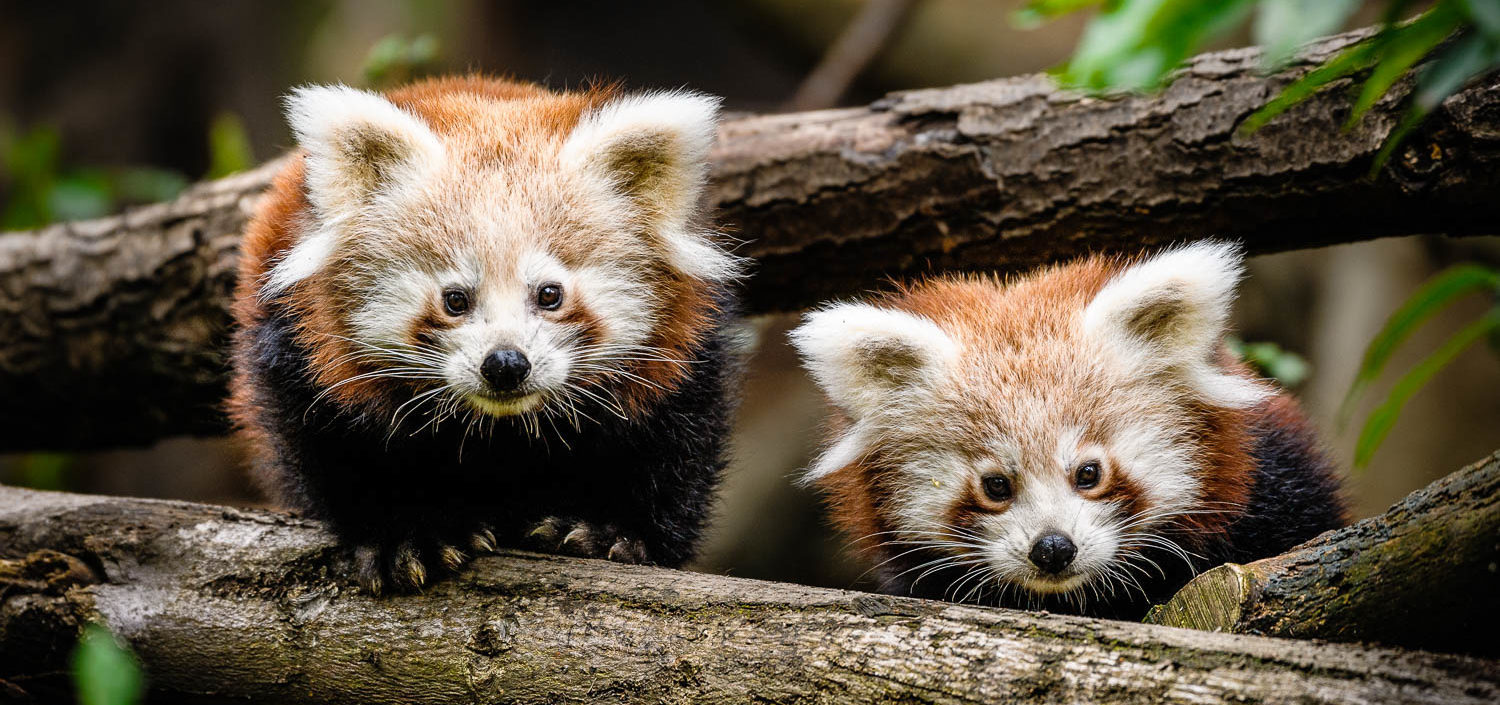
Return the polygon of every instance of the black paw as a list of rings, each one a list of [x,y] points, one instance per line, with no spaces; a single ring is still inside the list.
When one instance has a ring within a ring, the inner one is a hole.
[[[496,549],[496,540],[492,530],[486,526],[480,526],[471,531],[450,535],[413,537],[389,543],[368,543],[356,545],[354,552],[355,576],[363,588],[372,594],[379,595],[387,591],[398,592],[410,592],[419,590],[441,575],[457,572],[475,556],[493,553]]]
[[[529,528],[524,539],[528,545],[542,551],[589,558],[603,558],[618,562],[636,564],[650,564],[650,560],[644,543],[638,539],[628,535],[612,525],[600,525],[569,518],[548,517]]]

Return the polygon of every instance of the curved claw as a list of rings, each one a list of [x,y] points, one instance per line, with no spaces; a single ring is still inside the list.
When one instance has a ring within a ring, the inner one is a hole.
[[[393,565],[392,573],[394,578],[403,583],[409,588],[418,589],[424,586],[427,580],[427,569],[423,564],[418,550],[409,540],[398,547],[392,559]]]
[[[611,547],[607,553],[607,558],[611,561],[634,564],[643,564],[647,562],[644,548],[641,542],[624,537],[620,537]]]
[[[480,527],[470,538],[470,546],[478,553],[484,554],[496,552],[496,539],[491,529],[487,527]]]
[[[456,571],[464,566],[468,560],[468,556],[454,546],[447,545],[443,545],[439,551],[440,558],[445,568],[450,571]]]

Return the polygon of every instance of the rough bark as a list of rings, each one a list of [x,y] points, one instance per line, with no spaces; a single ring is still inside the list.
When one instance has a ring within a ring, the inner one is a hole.
[[[1299,66],[1274,78],[1260,76],[1256,51],[1238,50],[1199,56],[1164,94],[1102,100],[1056,90],[1043,75],[895,94],[864,108],[731,119],[722,128],[709,197],[724,224],[756,262],[746,293],[750,312],[794,309],[897,279],[938,271],[1020,268],[1092,251],[1125,251],[1213,235],[1241,239],[1253,253],[1413,233],[1494,234],[1500,206],[1500,77],[1452,97],[1382,174],[1366,179],[1372,156],[1403,110],[1394,97],[1381,102],[1354,130],[1342,131],[1348,99],[1336,86],[1249,136],[1236,128],[1280,86],[1353,40],[1345,34],[1312,46]],[[227,181],[200,186],[178,200],[113,218],[0,235],[0,396],[1,401],[0,450],[121,445],[222,429],[223,363],[236,236],[276,166],[268,165]]]
[[[37,231],[0,233],[0,452],[35,449],[79,449],[144,444],[167,436],[220,433],[227,425],[220,407],[226,395],[229,301],[233,289],[241,230],[280,164],[279,160],[233,177],[196,186],[174,201],[133,210],[114,218],[57,224]]]
[[[1203,573],[1146,620],[1167,625],[1218,631],[1341,641],[1365,641],[1404,646],[1500,656],[1500,610],[1494,605],[1500,586],[1500,452],[1487,459],[1436,482],[1400,501],[1384,514],[1323,535],[1284,554],[1245,565],[1228,564]]]
[[[981,608],[521,553],[488,558],[421,595],[371,599],[343,577],[345,559],[318,524],[277,514],[185,503],[0,489],[0,680],[44,700],[65,689],[64,657],[83,622],[102,621],[140,656],[158,702],[252,700],[283,703],[652,702],[887,702],[962,703],[1034,701],[1113,702],[1493,702],[1500,694],[1500,663],[1476,658],[1189,631],[1155,626]]]

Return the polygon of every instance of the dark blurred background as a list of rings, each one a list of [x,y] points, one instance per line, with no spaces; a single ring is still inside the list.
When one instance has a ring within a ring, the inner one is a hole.
[[[863,4],[860,0],[697,0],[538,2],[355,0],[158,0],[154,2],[0,2],[0,229],[27,229],[47,220],[100,215],[131,204],[167,198],[191,181],[232,172],[277,155],[292,145],[278,102],[291,85],[326,81],[378,87],[421,73],[477,70],[518,76],[559,87],[618,77],[636,88],[686,86],[724,96],[728,110],[760,112],[867,102],[888,91],[975,81],[1043,70],[1067,58],[1083,24],[1077,17],[1025,31],[1009,21],[1020,0],[931,0],[911,2],[876,55],[838,99],[793,100],[804,81]],[[1500,262],[1500,239],[1450,240],[1435,236],[1380,241],[1256,258],[1240,300],[1236,323],[1244,340],[1271,342],[1308,363],[1297,390],[1347,469],[1359,424],[1341,428],[1334,418],[1366,345],[1394,309],[1426,278],[1455,261]],[[705,570],[839,587],[854,586],[861,571],[826,525],[813,495],[789,482],[813,450],[824,408],[783,339],[793,316],[754,320],[759,343],[746,386],[734,460],[711,541],[697,566]],[[1403,495],[1500,447],[1500,363],[1493,351],[1479,345],[1467,351],[1412,400],[1372,464],[1347,476],[1358,515],[1376,514]],[[0,458],[0,482],[78,491],[188,499],[246,505],[263,503],[246,479],[240,452],[226,439],[173,439],[151,448],[84,454],[38,453]],[[1404,371],[1487,305],[1477,298],[1445,312],[1418,332],[1390,366]],[[1381,399],[1387,379],[1365,398],[1364,413]]]

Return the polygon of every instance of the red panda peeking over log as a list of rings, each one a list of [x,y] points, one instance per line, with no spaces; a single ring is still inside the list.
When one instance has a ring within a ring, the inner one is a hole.
[[[678,565],[692,555],[722,468],[737,364],[730,334],[738,260],[720,248],[698,205],[716,130],[718,99],[683,91],[626,95],[613,88],[558,93],[525,83],[471,76],[426,80],[382,96],[341,86],[300,88],[288,98],[288,116],[302,149],[277,178],[246,233],[237,294],[232,415],[255,450],[258,477],[284,502],[328,523],[354,553],[359,578],[369,590],[420,588],[434,571],[454,571],[473,555],[507,544],[636,562]]]
[[[1346,522],[1337,478],[1295,402],[1233,360],[1221,343],[1243,260],[1235,246],[1209,242],[1173,249],[1142,259],[1090,258],[1005,281],[983,276],[933,278],[866,303],[836,304],[810,314],[791,337],[837,411],[831,442],[804,478],[825,491],[837,526],[864,545],[885,591],[958,601],[1136,619],[1208,566],[1266,558]]]

